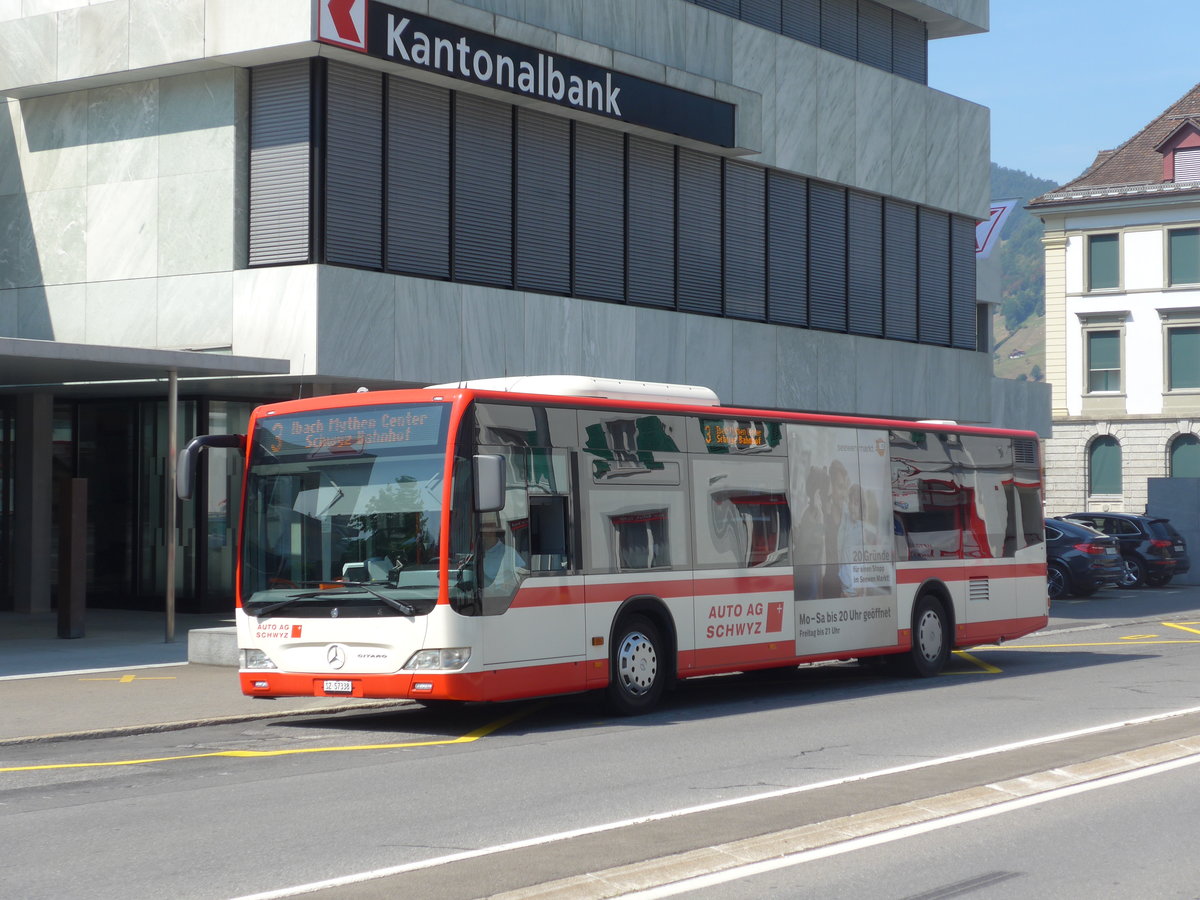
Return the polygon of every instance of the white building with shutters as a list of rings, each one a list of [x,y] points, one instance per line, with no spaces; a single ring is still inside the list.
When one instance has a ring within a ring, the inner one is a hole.
[[[1200,477],[1200,89],[1198,85],[1117,149],[1101,152],[1088,170],[1072,182],[1034,200],[1028,208],[1044,220],[1046,257],[1046,375],[1053,388],[1053,434],[1046,451],[1048,512],[1057,514],[1085,510],[1146,511],[1148,477]]]
[[[49,567],[12,567],[12,559],[49,558],[53,483],[69,476],[89,479],[89,603],[152,608],[161,603],[167,541],[178,547],[180,611],[227,609],[239,460],[214,453],[198,503],[185,505],[176,535],[165,535],[161,478],[167,464],[166,372],[179,375],[180,436],[240,428],[252,404],[282,396],[521,374],[568,373],[709,386],[727,403],[1043,428],[1047,421],[1039,389],[995,380],[975,283],[974,221],[988,215],[988,110],[927,86],[927,42],[987,30],[988,0],[399,0],[0,0],[0,338],[11,364],[0,406],[0,491],[14,514],[0,520],[0,609],[48,610],[55,576]]]

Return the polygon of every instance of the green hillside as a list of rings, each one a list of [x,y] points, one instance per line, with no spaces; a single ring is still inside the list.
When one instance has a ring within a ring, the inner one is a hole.
[[[1001,302],[993,322],[994,336],[993,354],[996,376],[1017,379],[1041,380],[1044,376],[1045,363],[1044,314],[1044,257],[1041,241],[1043,230],[1039,219],[1019,207],[1011,213],[993,255],[999,259],[1001,272]],[[1022,171],[1005,168],[992,163],[991,168],[991,195],[993,199],[1019,199],[1026,202],[1058,186],[1055,182],[1038,178]]]

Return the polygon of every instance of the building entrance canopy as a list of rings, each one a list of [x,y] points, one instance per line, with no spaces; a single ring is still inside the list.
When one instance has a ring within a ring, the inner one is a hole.
[[[39,387],[56,388],[67,385],[162,378],[174,373],[179,378],[214,378],[238,376],[284,375],[290,371],[290,361],[283,359],[261,358],[181,350],[147,349],[10,338],[0,338],[0,390],[30,390]]]

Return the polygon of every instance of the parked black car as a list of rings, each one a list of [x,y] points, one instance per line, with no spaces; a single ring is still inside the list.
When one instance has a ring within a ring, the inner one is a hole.
[[[1071,594],[1080,597],[1089,597],[1102,587],[1119,585],[1125,575],[1118,539],[1103,534],[1081,523],[1054,518],[1045,520],[1047,564],[1047,586],[1050,599],[1056,600]]]
[[[1106,534],[1116,537],[1120,543],[1125,572],[1122,583],[1123,587],[1138,587],[1142,585],[1165,586],[1175,575],[1187,572],[1191,567],[1185,541],[1165,518],[1133,514],[1081,512],[1061,517],[1080,522]]]

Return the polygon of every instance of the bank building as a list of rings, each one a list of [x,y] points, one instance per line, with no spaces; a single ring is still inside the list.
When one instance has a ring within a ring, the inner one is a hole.
[[[317,394],[530,374],[560,373],[707,386],[728,404],[1036,428],[1045,399],[1033,386],[995,380],[975,261],[975,222],[988,217],[989,111],[927,86],[928,43],[987,30],[985,0],[0,0],[0,483],[0,611],[37,614],[54,608],[60,550],[85,560],[88,608],[160,609],[170,567],[180,613],[229,609],[241,460],[235,451],[210,452],[194,500],[179,504],[172,527],[165,511],[169,448],[199,433],[240,432],[256,403]],[[64,539],[70,485],[83,482],[86,500]]]

